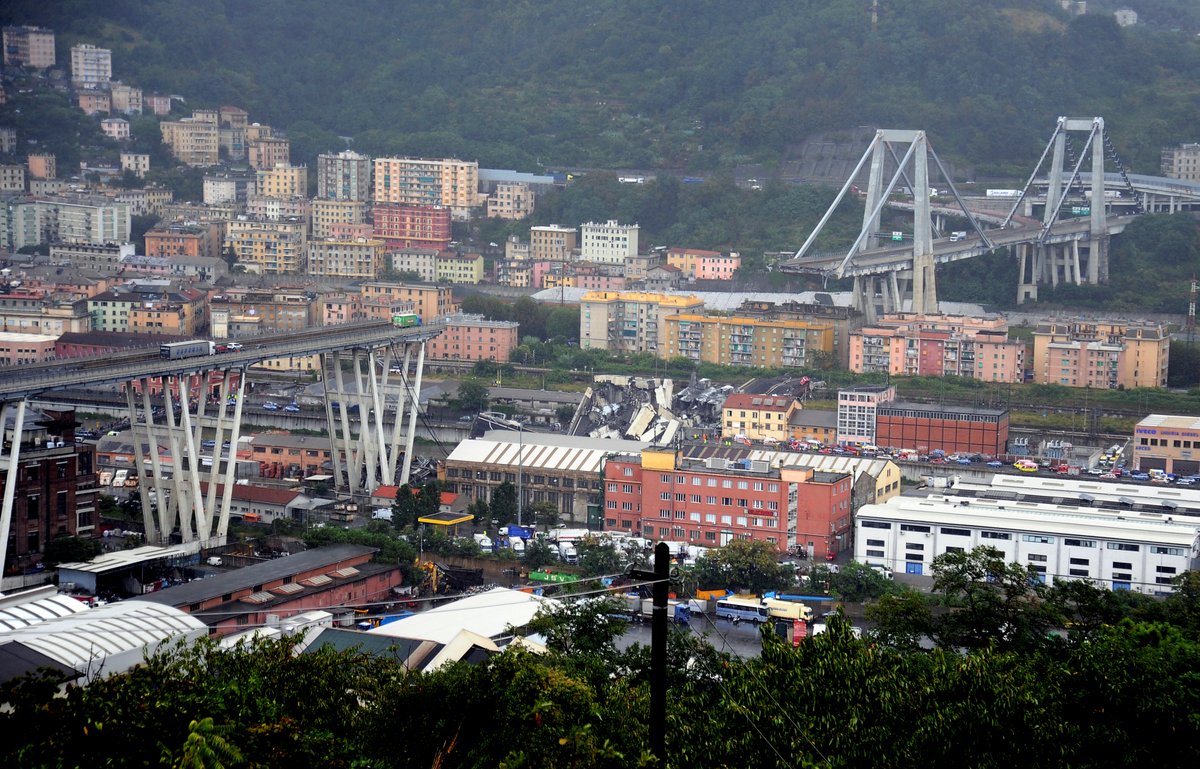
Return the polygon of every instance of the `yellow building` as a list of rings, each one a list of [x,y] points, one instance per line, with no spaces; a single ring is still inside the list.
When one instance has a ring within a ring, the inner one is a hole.
[[[266,169],[261,169],[256,172],[256,193],[261,196],[281,198],[296,197],[308,198],[308,187],[307,166],[295,166],[285,163],[276,163],[273,167]]]
[[[456,254],[452,252],[439,253],[436,259],[436,270],[437,280],[458,284],[474,285],[481,282],[484,274],[484,260],[480,254]]]
[[[339,225],[360,225],[366,222],[365,205],[364,201],[315,198],[311,202],[311,218],[312,238],[317,239],[330,237],[332,228]]]
[[[682,357],[701,362],[769,368],[800,367],[814,367],[818,355],[824,357],[833,356],[835,348],[835,331],[833,324],[814,320],[792,320],[763,318],[710,316],[698,314],[677,314],[665,318],[665,344],[659,347],[660,356],[665,358]]]
[[[257,274],[299,274],[304,272],[307,247],[306,226],[303,221],[271,221],[252,219],[236,219],[228,223],[224,247],[233,249],[240,264],[249,272]]]
[[[163,142],[180,161],[190,166],[205,166],[216,165],[219,161],[219,149],[220,145],[219,128],[215,113],[198,111],[190,118],[183,118],[177,121],[164,121],[159,124]]]
[[[578,233],[576,229],[562,227],[556,224],[532,226],[530,230],[529,258],[534,261],[566,261],[570,260],[578,242]]]
[[[1058,322],[1040,323],[1033,335],[1033,357],[1031,363],[1034,382],[1075,387],[1117,388],[1162,387],[1166,385],[1169,360],[1170,335],[1166,326],[1150,323],[1130,324],[1110,323]]]
[[[258,363],[252,364],[251,368],[262,371],[285,372],[312,372],[320,370],[320,355],[308,355],[267,360]]]
[[[362,279],[376,279],[384,267],[386,243],[381,239],[356,238],[351,240],[333,239],[314,240],[308,244],[307,274],[314,276]]]
[[[455,158],[441,159],[428,159],[401,157],[386,157],[373,160],[374,198],[376,203],[396,203],[408,205],[441,205],[462,211],[480,205],[482,200],[479,191],[479,167],[477,162],[467,162]]]
[[[593,348],[661,354],[660,347],[665,345],[667,337],[666,320],[669,316],[702,311],[704,305],[703,300],[694,296],[682,296],[637,292],[592,291],[583,295],[581,302],[580,327],[580,344],[583,349]]]
[[[362,284],[361,293],[364,300],[376,301],[381,300],[411,302],[415,312],[421,315],[423,322],[428,323],[440,316],[458,312],[461,306],[454,301],[452,287],[442,285],[375,281]]]
[[[800,402],[789,396],[784,397],[743,393],[735,393],[728,397],[722,407],[722,436],[727,439],[745,438],[751,440],[784,443],[791,438],[791,418],[801,407]]]

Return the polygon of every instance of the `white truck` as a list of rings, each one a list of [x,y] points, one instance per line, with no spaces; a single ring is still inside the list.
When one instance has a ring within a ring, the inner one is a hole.
[[[490,552],[493,548],[493,542],[489,536],[485,533],[475,533],[473,536],[474,541],[479,547],[481,551]]]
[[[525,540],[518,536],[510,536],[508,539],[508,545],[516,554],[521,555],[525,552]]]
[[[575,548],[574,544],[568,541],[559,542],[559,554],[562,561],[567,564],[574,565],[579,561],[577,549]]]

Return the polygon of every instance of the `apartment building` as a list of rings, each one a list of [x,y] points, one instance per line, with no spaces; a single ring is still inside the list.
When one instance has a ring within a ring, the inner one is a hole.
[[[622,225],[616,220],[609,220],[604,223],[588,222],[580,226],[580,259],[586,261],[601,264],[623,265],[628,257],[635,256],[638,252],[639,225]]]
[[[0,165],[0,192],[23,194],[26,189],[26,170],[24,165]]]
[[[245,208],[245,216],[274,221],[296,219],[309,223],[311,216],[310,200],[301,195],[282,196],[278,197],[261,194],[252,194],[247,197]]]
[[[333,277],[351,279],[376,279],[385,266],[385,242],[380,239],[359,238],[352,240],[324,239],[311,241],[308,245],[308,263],[307,274],[320,277]]]
[[[440,318],[438,322],[443,329],[442,334],[429,341],[427,356],[432,359],[466,360],[471,361],[488,360],[507,363],[513,350],[519,343],[519,324],[514,321],[499,321],[487,319],[482,315],[476,314],[455,313]]]
[[[9,127],[0,127],[0,154],[15,154],[17,146],[17,132],[15,128]]]
[[[223,242],[222,227],[218,222],[196,223],[181,223],[159,224],[145,233],[145,256],[176,257],[202,257],[217,258],[221,256]]]
[[[362,283],[361,292],[364,300],[377,300],[411,302],[415,312],[421,316],[424,323],[431,323],[438,317],[459,312],[460,306],[454,301],[452,287],[446,286],[380,281]]]
[[[94,88],[108,84],[112,77],[112,57],[111,50],[97,47],[90,44],[80,44],[70,48],[71,64],[71,76],[72,84],[78,88]]]
[[[480,205],[478,163],[451,158],[443,159],[428,159],[401,157],[374,158],[373,164],[374,200],[378,203],[390,203],[414,206],[443,206],[461,213]]]
[[[130,241],[131,229],[131,213],[129,204],[98,196],[81,195],[72,197],[58,196],[40,198],[35,203],[41,210],[41,219],[46,242],[81,243],[122,243]]]
[[[358,322],[366,319],[361,295],[357,293],[340,292],[338,293],[326,294],[320,297],[321,308],[320,313],[321,325],[326,326]]]
[[[877,413],[880,406],[894,401],[896,396],[896,388],[892,386],[861,386],[838,391],[837,426],[836,437],[837,443],[847,445],[875,445]]]
[[[315,294],[297,291],[239,288],[227,288],[210,300],[214,338],[227,338],[241,335],[240,330],[251,330],[255,333],[283,333],[302,330],[316,326],[321,319],[321,307]]]
[[[688,280],[714,280],[727,281],[732,279],[735,272],[741,265],[741,256],[734,251],[727,255],[718,252],[699,249],[677,248],[668,248],[666,252],[666,263],[679,269]]]
[[[247,160],[251,168],[258,170],[268,170],[280,165],[286,166],[290,164],[290,142],[285,138],[276,136],[249,142],[247,148]]]
[[[32,68],[45,69],[56,66],[55,35],[53,30],[31,26],[5,26],[2,32],[4,54],[3,61],[5,65],[18,65]]]
[[[312,238],[318,239],[344,236],[334,234],[334,228],[349,226],[366,225],[366,205],[363,201],[343,199],[330,199],[318,197],[309,202]]]
[[[219,175],[206,175],[203,180],[203,201],[206,205],[217,206],[227,205],[240,208],[246,205],[250,197],[257,193],[256,176],[247,174],[221,174]]]
[[[662,358],[684,357],[695,361],[767,368],[813,368],[823,358],[832,359],[837,355],[835,323],[819,320],[796,320],[736,315],[724,316],[688,313],[666,316],[665,321],[665,344],[658,349]]]
[[[44,290],[22,289],[11,289],[6,293],[0,294],[0,331],[58,336],[67,332],[83,332],[91,329],[91,322],[86,301],[72,298],[61,299]]]
[[[111,82],[109,89],[112,111],[116,113],[130,115],[135,114],[139,115],[143,113],[143,94],[142,89],[119,82]]]
[[[659,354],[660,343],[665,346],[668,337],[666,319],[673,315],[700,312],[703,307],[703,300],[693,296],[688,297],[636,292],[591,291],[581,297],[580,344],[583,349],[594,348]]]
[[[176,289],[165,283],[154,282],[123,286],[96,295],[86,300],[86,307],[91,319],[91,328],[86,330],[127,333],[152,333],[178,335],[195,334],[209,329],[209,318],[206,293],[195,289]]]
[[[144,95],[144,109],[156,116],[165,116],[170,114],[172,105],[172,99],[170,96],[157,94]]]
[[[758,460],[692,459],[669,450],[643,449],[639,455],[617,454],[604,463],[604,512],[606,528],[629,531],[653,539],[681,542],[706,547],[719,547],[736,540],[766,541],[780,553],[797,553],[817,560],[831,559],[850,546],[852,477],[848,474],[795,466],[773,467],[770,462]]]
[[[162,187],[144,187],[142,188],[111,190],[105,192],[107,196],[112,197],[115,191],[115,201],[129,205],[131,216],[141,216],[152,215],[161,217],[164,207],[172,201],[173,195],[172,190]],[[148,158],[145,164],[148,168]]]
[[[51,335],[31,333],[22,333],[6,331],[0,331],[0,367],[10,367],[49,361],[55,358],[57,338]]]
[[[234,204],[217,204],[177,203],[173,202],[163,205],[160,214],[164,221],[189,221],[204,222],[217,221],[222,223],[236,218],[240,212]]]
[[[531,226],[528,258],[534,261],[562,262],[571,260],[578,243],[578,231],[573,228],[566,228],[556,224]]]
[[[235,161],[240,161],[246,159],[247,149],[247,131],[249,123],[248,113],[244,110],[235,106],[226,105],[219,108],[219,142],[221,150],[228,159]],[[286,157],[283,162],[288,162]]]
[[[31,179],[57,179],[57,173],[56,156],[51,153],[30,153],[27,157],[27,165]]]
[[[412,273],[418,275],[420,280],[432,283],[438,281],[438,261],[439,251],[432,249],[409,248],[389,251],[387,257],[391,271],[395,273]]]
[[[233,251],[239,263],[250,273],[271,275],[304,273],[307,238],[307,225],[303,220],[271,221],[240,217],[227,224],[224,247]]]
[[[19,466],[12,472],[0,474],[0,491],[13,500],[8,546],[3,574],[21,574],[39,564],[47,542],[72,535],[91,539],[99,535],[98,501],[99,487],[96,471],[96,448],[94,444],[76,442],[74,434],[76,423],[74,411],[53,411],[44,408],[40,414],[26,414],[23,427]],[[14,489],[5,489],[8,483],[14,483]]]
[[[175,121],[160,121],[160,129],[163,143],[169,147],[173,155],[184,164],[195,167],[200,167],[216,165],[219,161],[220,143],[220,132],[215,113],[203,111],[195,111],[192,116]]]
[[[348,150],[337,153],[323,153],[318,156],[317,165],[317,198],[325,200],[354,201],[364,203],[372,198],[372,163],[370,157]]]
[[[303,165],[296,166],[283,162],[278,162],[268,168],[259,168],[256,173],[256,193],[260,195],[279,198],[298,197],[308,198],[308,182],[307,167]]]
[[[499,218],[511,220],[524,219],[533,213],[535,200],[534,190],[530,185],[523,183],[511,183],[499,182],[486,200],[486,215],[490,218]]]
[[[150,154],[131,152],[120,152],[120,165],[122,172],[131,172],[139,178],[144,178],[145,174],[150,170]]]
[[[128,121],[122,118],[106,118],[101,121],[101,130],[107,137],[117,141],[127,141],[130,137],[130,126]]]
[[[505,259],[496,259],[494,264],[496,284],[503,286],[525,288],[533,286],[532,277],[531,263],[524,259]]]
[[[769,396],[746,393],[733,393],[727,397],[722,407],[722,437],[726,439],[745,438],[752,441],[785,443],[791,436],[791,423],[793,415],[802,408],[800,402],[789,396]]]
[[[175,337],[200,335],[208,331],[208,323],[207,304],[179,303],[151,301],[129,307],[127,329],[129,333],[153,336],[168,336]]]
[[[112,109],[111,96],[107,91],[90,90],[78,92],[75,96],[77,105],[84,114],[91,116],[110,113]]]
[[[90,270],[105,274],[115,274],[123,258],[135,255],[136,251],[135,245],[131,243],[81,243],[71,244],[57,243],[50,246],[50,256],[52,261],[69,262],[75,269]]]
[[[484,264],[482,256],[477,253],[469,253],[459,254],[452,251],[445,251],[438,254],[436,258],[436,268],[437,280],[456,284],[475,285],[482,281],[484,274]]]
[[[1171,178],[1189,181],[1200,181],[1200,143],[1184,143],[1175,147],[1167,148],[1162,151],[1160,161],[1162,175]]]
[[[434,205],[413,205],[389,203],[374,205],[374,236],[387,242],[389,250],[416,248],[434,249],[440,252],[448,247],[451,240],[451,213],[449,207]]]
[[[1023,382],[1025,345],[1022,341],[1008,339],[1008,321],[1000,317],[976,318],[946,315],[921,315],[904,313],[882,317],[875,326],[863,328],[850,334],[849,369],[856,373],[882,373],[912,376],[959,376],[995,382]]]
[[[1033,333],[1033,359],[1030,364],[1035,382],[1077,387],[1115,388],[1162,387],[1166,385],[1169,361],[1170,339],[1169,331],[1164,325],[1146,322],[1130,323],[1052,321],[1041,323]]]

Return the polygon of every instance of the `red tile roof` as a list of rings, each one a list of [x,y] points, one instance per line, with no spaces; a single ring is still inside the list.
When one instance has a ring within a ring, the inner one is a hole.
[[[736,393],[728,396],[723,406],[726,409],[749,409],[763,411],[786,411],[795,400],[790,397],[769,396],[744,393]]]
[[[237,500],[285,506],[303,494],[298,491],[243,484],[235,484],[233,487],[232,498]],[[207,493],[208,482],[201,481],[201,493]],[[218,484],[217,493],[222,494],[224,490],[223,484]]]

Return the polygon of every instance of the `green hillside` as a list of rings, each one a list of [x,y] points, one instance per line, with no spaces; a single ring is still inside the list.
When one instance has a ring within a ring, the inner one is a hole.
[[[8,0],[0,10],[4,23],[35,23],[56,29],[63,63],[71,44],[82,41],[113,48],[115,76],[150,90],[184,95],[188,107],[238,104],[258,120],[289,130],[298,162],[341,144],[337,136],[351,136],[363,152],[462,156],[492,167],[634,167],[701,171],[752,161],[774,164],[788,148],[815,133],[868,125],[926,128],[944,158],[982,175],[1028,173],[1058,114],[1105,115],[1118,150],[1137,171],[1156,170],[1160,146],[1197,138],[1192,133],[1200,112],[1200,45],[1191,31],[1171,32],[1167,25],[1197,23],[1196,13],[1145,0],[1149,20],[1163,19],[1160,25],[1119,29],[1110,15],[1067,16],[1053,0],[883,0],[874,32],[866,0],[692,0],[567,2],[506,0],[448,0],[438,3],[207,0],[59,2]]]

